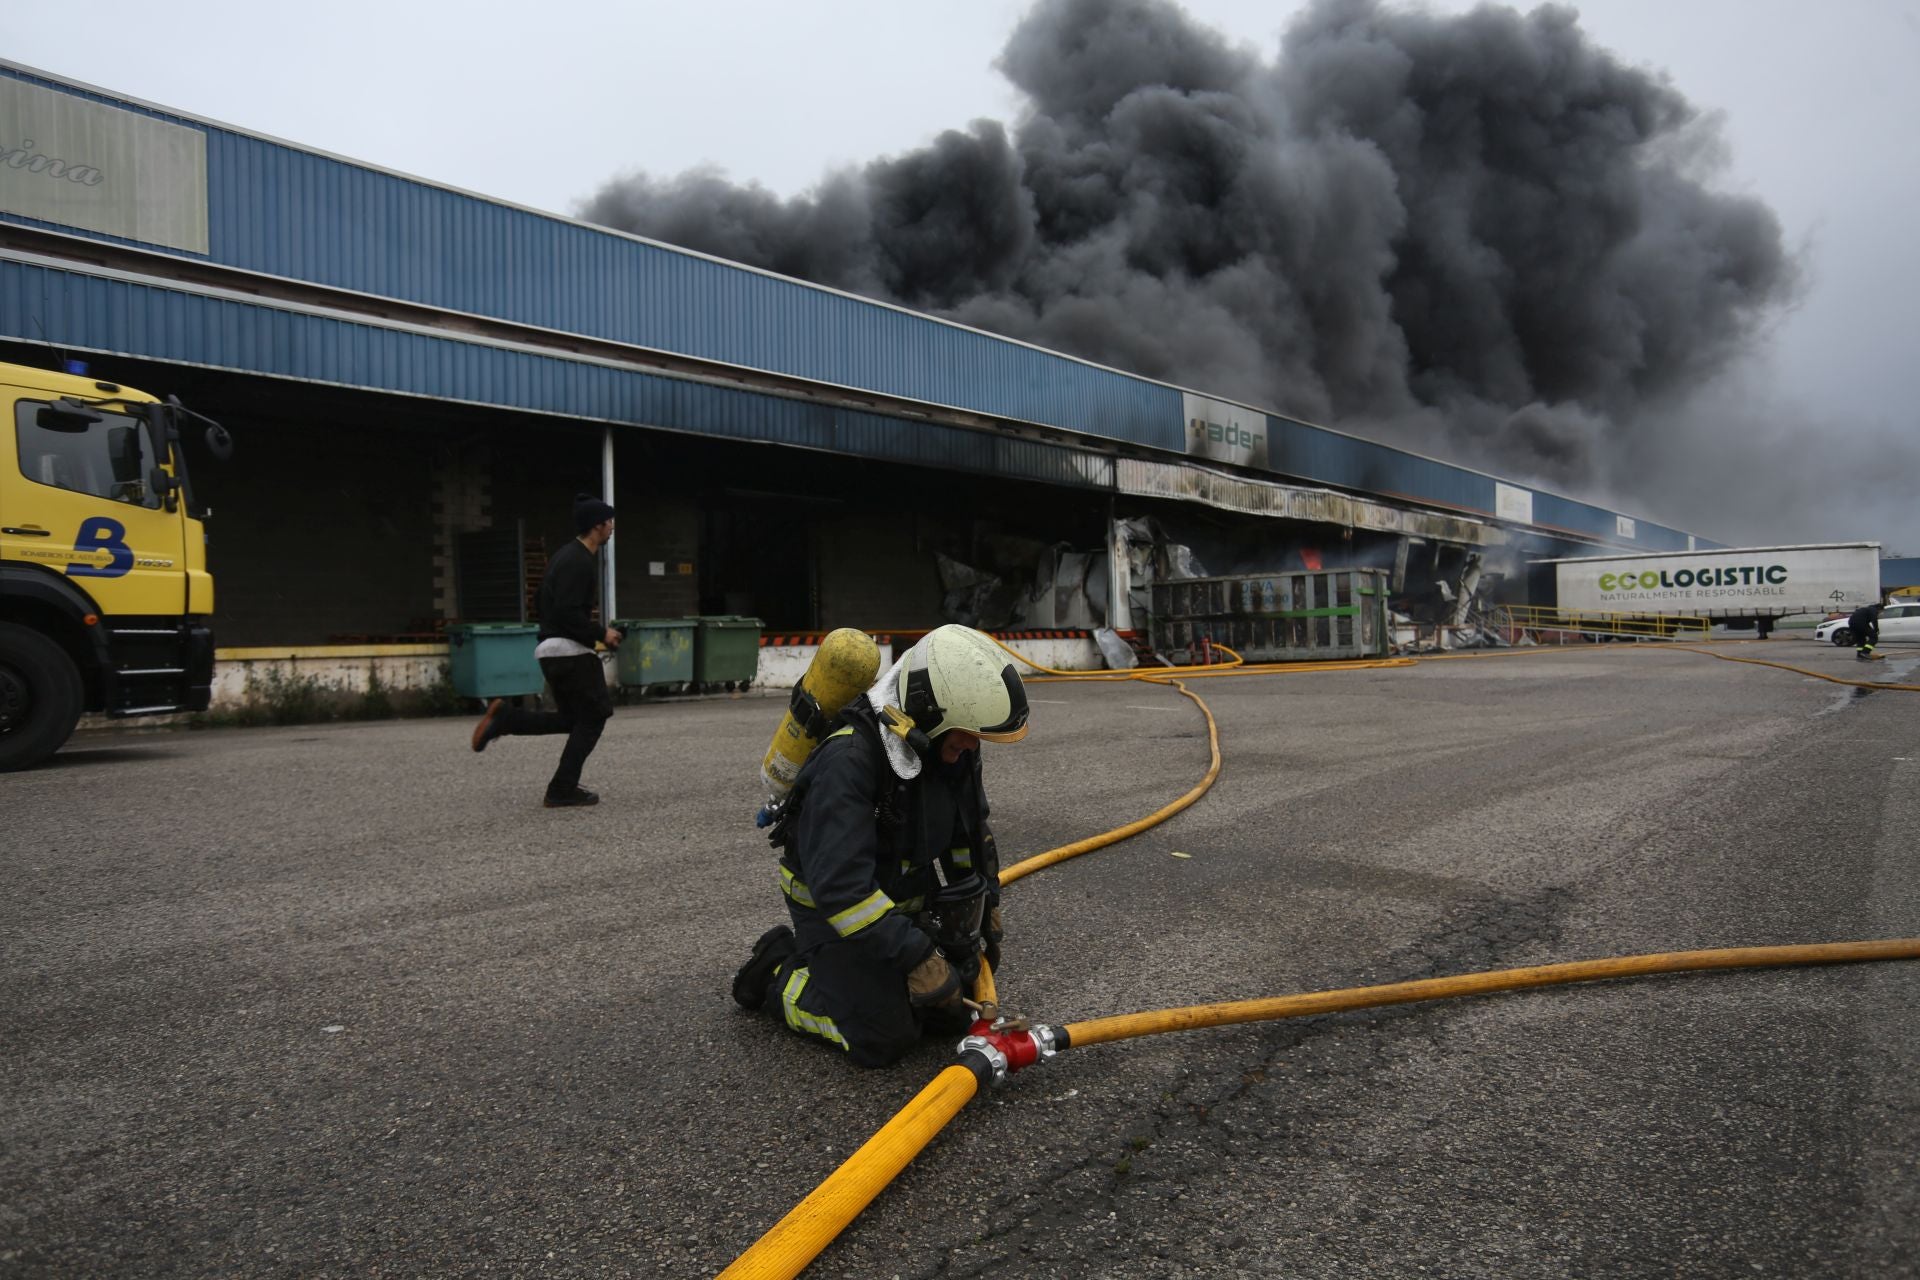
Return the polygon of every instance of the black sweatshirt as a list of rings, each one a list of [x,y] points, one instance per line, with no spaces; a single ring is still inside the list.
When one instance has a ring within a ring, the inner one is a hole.
[[[595,624],[591,616],[598,590],[597,555],[576,538],[568,541],[548,562],[538,594],[540,620],[538,636],[540,640],[561,637],[573,640],[591,649],[604,638],[604,629]]]

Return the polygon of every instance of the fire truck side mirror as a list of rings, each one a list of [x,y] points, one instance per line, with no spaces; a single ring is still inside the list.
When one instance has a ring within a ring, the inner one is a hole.
[[[215,461],[224,463],[232,457],[233,449],[232,438],[225,428],[210,418],[185,408],[175,396],[169,395],[163,405],[169,413],[172,438],[178,439],[179,424],[182,419],[189,418],[205,425],[204,444]]]

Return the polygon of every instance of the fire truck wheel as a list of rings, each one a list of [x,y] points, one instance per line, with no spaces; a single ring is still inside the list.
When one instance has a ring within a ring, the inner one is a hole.
[[[64,744],[79,719],[84,693],[81,677],[72,660],[56,643],[38,632],[16,624],[0,623],[0,771],[28,768],[45,760]]]

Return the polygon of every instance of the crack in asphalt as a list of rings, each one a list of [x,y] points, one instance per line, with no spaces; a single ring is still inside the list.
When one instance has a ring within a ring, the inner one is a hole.
[[[920,1270],[898,1272],[927,1280],[961,1280],[1030,1264],[1049,1238],[1070,1249],[1069,1232],[1091,1221],[1123,1226],[1128,1198],[1145,1194],[1172,1204],[1185,1196],[1183,1172],[1193,1162],[1243,1161],[1237,1148],[1257,1136],[1269,1149],[1256,1163],[1352,1164],[1348,1154],[1304,1145],[1324,1123],[1346,1126],[1366,1119],[1366,1108],[1297,1102],[1259,1128],[1244,1127],[1230,1114],[1261,1090],[1298,1074],[1346,1079],[1377,1076],[1406,1061],[1386,1031],[1398,1024],[1433,1018],[1430,1006],[1398,1006],[1234,1029],[1253,1038],[1254,1058],[1197,1071],[1189,1060],[1176,1068],[1176,1079],[1155,1104],[1120,1126],[1126,1130],[1056,1164],[1037,1181],[1050,1190],[1043,1196],[1021,1192],[995,1200],[978,1234],[966,1244],[945,1247]],[[1527,896],[1482,895],[1458,902],[1429,935],[1397,951],[1383,967],[1410,980],[1508,966],[1516,952],[1554,943],[1576,896],[1571,889],[1554,885]],[[1208,1250],[1230,1253],[1247,1245],[1244,1233],[1229,1229],[1206,1242]],[[1180,1147],[1167,1173],[1135,1169],[1135,1162]],[[1322,1060],[1295,1073],[1287,1065],[1305,1051],[1319,1051]],[[1154,1242],[1154,1257],[1175,1263],[1174,1246]],[[1344,1181],[1347,1175],[1319,1171],[1314,1178],[1324,1185]],[[1444,1128],[1446,1116],[1422,1117],[1426,1130]]]

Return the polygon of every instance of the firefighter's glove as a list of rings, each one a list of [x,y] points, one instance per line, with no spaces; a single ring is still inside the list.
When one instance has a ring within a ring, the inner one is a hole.
[[[910,1000],[915,1007],[926,1008],[951,1004],[962,998],[962,977],[938,950],[932,950],[907,976],[907,984]]]
[[[986,960],[990,968],[996,971],[1000,968],[1001,956],[1001,944],[1004,934],[1001,910],[1000,905],[996,904],[990,907],[983,924],[983,948]]]

